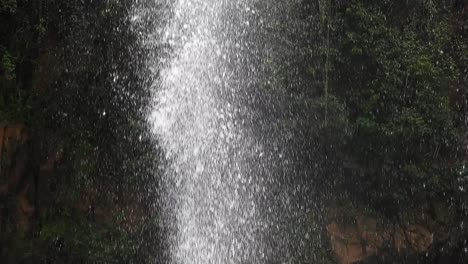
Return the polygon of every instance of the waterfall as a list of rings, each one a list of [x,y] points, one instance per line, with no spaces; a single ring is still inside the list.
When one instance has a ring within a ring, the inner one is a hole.
[[[275,182],[274,168],[283,156],[279,141],[267,133],[268,121],[263,118],[268,99],[259,88],[264,82],[265,63],[271,51],[266,40],[260,33],[269,18],[261,13],[261,8],[269,8],[268,3],[252,0],[186,0],[164,1],[156,1],[159,19],[164,22],[151,24],[155,28],[148,33],[144,44],[159,52],[148,64],[154,75],[153,96],[154,106],[148,117],[163,153],[164,171],[161,182],[162,224],[167,230],[168,258],[167,262],[177,264],[274,263],[280,260],[275,254],[287,255],[286,247],[280,248],[282,240],[273,201],[285,202],[287,198],[284,193],[273,193],[272,188]],[[137,22],[150,12],[146,5],[137,11],[133,19]]]

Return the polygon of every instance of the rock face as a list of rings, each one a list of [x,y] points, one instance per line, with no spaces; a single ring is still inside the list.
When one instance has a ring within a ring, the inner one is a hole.
[[[34,215],[36,211],[38,194],[38,187],[45,177],[53,171],[56,163],[61,159],[62,153],[62,148],[60,144],[54,144],[48,152],[47,159],[41,162],[35,161],[30,137],[26,127],[22,124],[0,126],[0,198],[2,206],[0,210],[0,239],[3,243],[11,234],[25,234],[30,228],[31,219]]]
[[[31,157],[31,151],[28,134],[24,125],[13,125],[0,127],[0,198],[2,201],[2,206],[0,214],[0,222],[1,226],[0,233],[0,237],[2,241],[8,236],[7,234],[15,231],[26,232],[29,226],[29,220],[33,215],[35,211],[35,207],[32,200],[34,196],[34,178],[32,174],[30,159]],[[6,218],[15,219],[15,226],[7,226]]]
[[[356,219],[355,224],[349,225],[333,222],[328,225],[327,229],[334,252],[340,264],[348,264],[362,261],[372,256],[378,255],[383,248],[389,247],[395,248],[400,254],[406,251],[421,253],[427,250],[433,242],[433,235],[430,230],[423,226],[415,224],[408,224],[404,226],[378,226],[376,219],[361,216]]]
[[[359,263],[364,262],[368,259],[390,254],[396,256],[416,256],[425,255],[439,242],[446,241],[451,238],[458,237],[454,234],[461,232],[458,226],[452,226],[454,217],[453,212],[448,209],[449,207],[440,202],[429,201],[430,199],[422,197],[419,206],[404,212],[399,213],[395,220],[391,222],[383,219],[377,216],[372,216],[359,212],[351,213],[344,208],[335,210],[326,228],[332,248],[338,263],[343,264]],[[343,219],[348,219],[348,221],[343,221]]]

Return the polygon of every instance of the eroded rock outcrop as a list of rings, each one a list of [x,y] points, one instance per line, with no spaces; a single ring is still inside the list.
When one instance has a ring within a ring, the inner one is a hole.
[[[29,226],[29,220],[33,215],[35,211],[35,207],[32,199],[34,195],[34,181],[32,173],[30,160],[31,156],[31,151],[28,134],[24,125],[18,124],[19,125],[0,126],[0,198],[2,206],[0,213],[0,236],[3,241],[9,233],[18,232],[22,233],[26,232]],[[6,223],[6,218],[14,219],[15,225],[11,226]]]
[[[26,127],[22,124],[0,126],[0,198],[2,206],[0,213],[0,236],[3,240],[12,233],[23,234],[27,232],[30,228],[31,219],[34,215],[36,211],[38,203],[38,191],[39,185],[44,182],[45,178],[52,173],[56,163],[62,158],[63,146],[58,142],[51,144],[46,155],[44,160],[39,161],[35,160],[31,138]],[[6,223],[6,218],[10,219],[10,223]],[[13,219],[13,225],[11,225],[11,219]]]
[[[413,251],[411,252],[421,253],[428,249],[433,242],[433,233],[427,228],[421,225],[413,224],[386,226],[379,226],[376,219],[368,217],[359,216],[354,224],[341,224],[333,222],[327,226],[327,229],[334,252],[341,264],[348,264],[358,262],[375,255],[378,255],[383,248],[388,247],[395,248],[398,252]]]
[[[453,219],[453,214],[445,204],[428,200],[424,202],[421,202],[419,206],[407,211],[399,213],[392,221],[376,215],[370,215],[363,213],[366,210],[348,210],[345,208],[337,209],[333,209],[331,215],[329,223],[326,228],[332,248],[338,263],[343,264],[360,263],[371,257],[388,254],[404,256],[411,255],[416,256],[425,254],[435,243],[449,239],[456,230],[450,227],[450,223]]]

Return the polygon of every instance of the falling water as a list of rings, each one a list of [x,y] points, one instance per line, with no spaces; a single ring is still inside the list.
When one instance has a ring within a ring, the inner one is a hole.
[[[165,22],[156,25],[145,44],[158,50],[159,54],[149,63],[156,77],[154,83],[154,107],[149,118],[164,155],[165,165],[162,186],[163,225],[168,229],[168,262],[176,264],[270,263],[275,253],[287,256],[286,248],[279,248],[282,239],[274,234],[280,233],[272,200],[287,200],[280,194],[272,192],[274,164],[279,162],[283,154],[278,145],[278,140],[262,131],[268,123],[262,116],[263,111],[259,105],[265,105],[268,99],[261,94],[259,87],[263,83],[264,62],[269,56],[269,49],[258,33],[269,18],[260,14],[259,2],[254,0],[177,0],[158,2],[158,10],[166,10],[159,14]],[[133,19],[137,20],[149,11],[143,7]]]

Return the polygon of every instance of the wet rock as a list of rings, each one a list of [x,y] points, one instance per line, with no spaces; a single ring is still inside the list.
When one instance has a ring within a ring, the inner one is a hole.
[[[368,215],[362,212],[356,211],[351,213],[345,209],[334,209],[335,215],[331,219],[327,227],[327,231],[332,248],[339,264],[361,263],[368,259],[390,254],[402,257],[424,255],[431,249],[436,242],[447,239],[447,235],[450,234],[447,226],[453,221],[453,216],[448,208],[439,202],[427,202],[417,207],[401,213],[392,221],[376,216]]]

